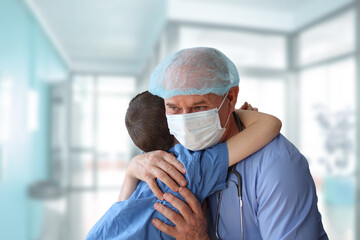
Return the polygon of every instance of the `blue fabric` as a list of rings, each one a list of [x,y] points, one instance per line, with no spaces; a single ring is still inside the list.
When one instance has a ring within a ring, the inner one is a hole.
[[[157,218],[168,224],[173,225],[172,222],[167,219],[161,214],[155,210],[153,206],[157,201],[177,211],[168,202],[158,200],[145,182],[140,182],[136,190],[128,200],[115,203],[95,225],[88,234],[87,240],[140,239],[173,239],[172,237],[161,232],[155,228],[151,222],[152,218]],[[170,149],[184,166],[186,170],[185,177],[188,183],[187,188],[195,194],[200,202],[210,195],[217,191],[226,187],[225,183],[228,165],[228,151],[226,143],[222,143],[203,151],[190,151],[178,143],[174,148]],[[157,181],[160,188],[163,192],[169,192],[184,200],[179,193],[174,192],[161,182]]]
[[[276,240],[283,239],[303,239],[307,240],[318,239],[328,239],[323,227],[320,214],[317,207],[317,199],[315,186],[309,170],[308,163],[302,154],[281,134],[262,149],[247,158],[236,165],[236,170],[242,175],[243,199],[243,214],[244,240],[272,239]],[[240,239],[241,234],[240,225],[240,206],[237,195],[235,175],[231,174],[228,179],[228,186],[223,192],[220,210],[219,228],[219,232],[221,239]],[[218,192],[208,197],[208,202],[210,210],[211,226],[215,229],[215,220],[218,203]]]

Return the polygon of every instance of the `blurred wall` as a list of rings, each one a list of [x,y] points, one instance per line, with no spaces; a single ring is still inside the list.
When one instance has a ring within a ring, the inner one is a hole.
[[[29,233],[36,230],[30,228],[38,225],[36,216],[41,214],[39,209],[32,213],[30,218],[29,207],[30,201],[27,196],[27,190],[29,183],[47,178],[47,164],[49,135],[48,130],[48,87],[51,81],[67,79],[68,69],[31,13],[21,1],[13,0],[2,0],[0,4],[0,96],[2,109],[0,118],[2,123],[0,149],[0,211],[1,215],[0,222],[0,239],[28,239]]]

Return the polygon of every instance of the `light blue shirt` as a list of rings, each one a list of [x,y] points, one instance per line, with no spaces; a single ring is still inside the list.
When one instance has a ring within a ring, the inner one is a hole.
[[[166,223],[175,226],[172,222],[165,218],[162,214],[155,210],[153,206],[156,202],[160,202],[165,205],[175,210],[168,202],[158,200],[145,182],[140,182],[136,190],[128,200],[115,203],[111,207],[89,232],[86,239],[89,240],[138,239],[175,239],[170,236],[157,230],[151,222],[153,218],[157,218]],[[184,166],[186,170],[185,177],[187,181],[187,188],[194,193],[200,202],[210,195],[217,191],[226,187],[226,178],[228,166],[228,151],[226,143],[222,143],[203,151],[190,151],[178,143],[174,148],[170,149]],[[163,192],[169,192],[184,200],[179,193],[174,192],[161,182],[157,181],[160,188]]]
[[[321,239],[328,239],[323,227],[320,214],[317,207],[317,197],[314,182],[310,173],[307,160],[285,137],[280,135],[262,149],[247,158],[236,165],[236,170],[242,175],[243,216],[244,236],[244,240],[251,240],[268,239],[272,240],[289,239],[302,239],[306,240]],[[220,208],[219,227],[219,234],[221,239],[241,239],[240,205],[239,203],[236,186],[233,182],[237,182],[235,174],[230,174],[228,178],[228,187],[223,192]],[[215,193],[208,198],[211,222],[210,225],[215,230],[216,215],[218,203],[218,197],[219,193]]]

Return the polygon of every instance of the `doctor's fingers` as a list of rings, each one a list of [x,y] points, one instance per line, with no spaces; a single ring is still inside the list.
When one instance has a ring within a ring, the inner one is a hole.
[[[175,208],[179,211],[182,217],[180,218],[182,219],[175,219],[179,221],[185,219],[185,221],[192,218],[193,213],[194,214],[190,207],[183,201],[177,197],[169,193],[165,193],[163,196],[166,201],[167,201]],[[170,215],[171,216],[165,216],[168,218],[172,221],[171,217],[176,217],[178,216],[174,216]],[[176,224],[174,221],[173,222]]]
[[[176,227],[177,225],[179,229],[180,226],[183,226],[185,222],[184,218],[180,214],[176,212],[164,205],[158,202],[154,204],[154,208],[175,224]]]
[[[171,185],[173,181],[168,181],[171,180],[167,177],[170,177],[181,186],[186,186],[187,183],[185,177],[180,173],[186,173],[185,169],[181,163],[173,155],[163,151],[161,151],[158,155],[154,156],[153,161],[156,166],[164,172],[158,171],[156,173],[156,177],[160,179],[163,182],[169,187],[171,188],[173,186],[168,185],[167,182],[171,183]]]
[[[156,181],[154,180],[156,179],[147,179],[145,182],[147,183],[150,189],[155,195],[158,199],[163,200],[164,200],[163,197],[163,193],[158,186]]]
[[[179,192],[181,195],[184,198],[188,205],[194,213],[200,217],[204,217],[203,212],[202,206],[201,206],[199,201],[196,197],[191,191],[184,187],[180,187]],[[181,210],[179,209],[178,209],[179,211]]]
[[[175,167],[178,171],[184,174],[186,173],[186,171],[183,165],[174,155],[164,151],[161,151],[161,153],[163,157],[163,159],[171,165]]]
[[[184,191],[185,187],[181,187],[179,192],[183,192],[182,195],[187,197],[188,205],[180,199],[176,197],[169,193],[164,193],[164,199],[167,201],[181,213],[179,214],[168,208],[159,203],[155,204],[154,207],[166,217],[170,220],[175,224],[175,233],[181,233],[177,237],[177,239],[208,239],[207,234],[207,222],[205,216],[202,211],[200,204],[194,195],[188,190]],[[196,213],[192,210],[192,209],[196,209]],[[191,206],[189,208],[189,202]]]
[[[147,177],[146,178],[145,182],[147,183],[151,190],[156,196],[158,198],[161,200],[163,200],[163,193],[158,186],[156,180],[155,182],[156,177],[158,179],[170,188],[172,191],[177,192],[178,192],[179,188],[178,184],[165,172],[159,168],[155,168],[151,171],[153,171],[153,174],[152,174]]]
[[[152,224],[158,229],[162,232],[163,232],[169,235],[178,239],[178,234],[179,234],[176,228],[167,224],[164,223],[158,219],[154,218],[152,221]]]
[[[179,171],[185,173],[185,169],[181,163],[176,159],[176,157],[171,154],[164,151],[159,150],[143,154],[145,159],[142,159],[145,161],[139,161],[141,165],[140,170],[143,170],[142,176],[142,180],[146,181],[150,187],[154,186],[154,182],[156,178],[157,178],[174,191],[178,192],[178,185],[185,186],[187,183],[185,178]],[[178,184],[174,183],[177,182]]]

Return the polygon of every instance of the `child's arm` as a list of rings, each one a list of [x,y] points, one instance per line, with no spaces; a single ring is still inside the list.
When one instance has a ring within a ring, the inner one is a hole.
[[[228,147],[229,157],[229,166],[233,165],[244,159],[262,148],[267,144],[273,140],[279,133],[282,125],[281,121],[277,118],[271,115],[255,111],[241,110],[235,110],[245,127],[245,129],[237,134],[226,141]]]
[[[121,189],[118,199],[118,201],[123,201],[129,199],[130,197],[138,186],[139,180],[127,174],[126,173]]]

